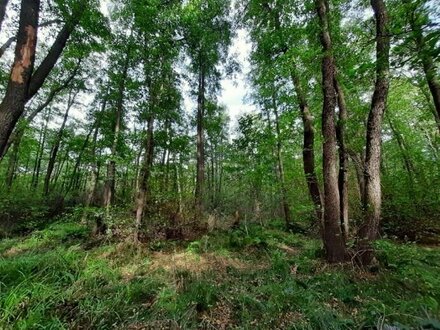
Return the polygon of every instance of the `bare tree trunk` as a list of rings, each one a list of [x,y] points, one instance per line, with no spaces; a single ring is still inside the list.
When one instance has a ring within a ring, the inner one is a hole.
[[[371,0],[371,4],[373,8],[376,22],[376,79],[374,92],[370,111],[368,119],[366,143],[365,177],[364,212],[364,221],[359,230],[358,235],[358,256],[361,263],[366,265],[372,261],[374,256],[371,242],[375,240],[377,236],[379,227],[381,212],[381,175],[380,171],[381,157],[381,132],[383,117],[386,107],[386,103],[389,86],[389,61],[390,39],[388,29],[388,17],[386,7],[383,0]]]
[[[45,119],[45,125],[42,134],[42,138],[39,144],[39,148],[37,154],[36,160],[33,173],[31,186],[34,190],[38,185],[41,166],[42,156],[43,158],[44,148],[45,144],[47,135],[48,125],[50,117],[50,111],[48,111],[48,112]]]
[[[142,163],[141,170],[140,168],[139,187],[136,202],[137,207],[136,211],[135,236],[135,241],[139,241],[140,237],[140,230],[142,226],[142,222],[145,209],[147,202],[148,195],[149,191],[149,181],[154,152],[154,142],[153,137],[154,119],[153,114],[150,114],[148,118],[147,127],[147,133],[144,142],[143,146],[144,152],[144,157]]]
[[[74,103],[75,96],[70,93],[68,102],[66,110],[64,115],[62,124],[58,132],[51,150],[49,161],[44,182],[44,187],[43,191],[44,195],[48,195],[50,188],[50,182],[56,159],[62,138],[64,133],[64,129],[68,118],[69,112]]]
[[[205,98],[205,75],[203,63],[200,63],[199,74],[198,89],[197,112],[197,163],[196,178],[195,201],[195,215],[197,220],[201,221],[204,212],[203,208],[204,185],[205,167],[204,160],[205,162],[204,129]]]
[[[347,119],[347,111],[344,93],[340,85],[336,76],[335,75],[334,82],[337,95],[339,112],[338,115],[339,116],[336,128],[337,141],[339,149],[338,148],[339,156],[339,168],[338,183],[340,198],[340,217],[342,232],[347,240],[349,233],[348,187],[348,155],[346,145],[345,127]]]
[[[276,153],[278,169],[279,175],[282,201],[282,205],[286,227],[289,231],[290,228],[291,230],[292,220],[289,203],[288,202],[287,190],[285,182],[285,178],[284,167],[282,157],[282,148],[281,133],[279,121],[279,117],[276,103],[275,102],[275,96],[272,97],[273,108],[275,116],[276,141]]]
[[[336,71],[332,51],[329,23],[327,14],[328,6],[325,0],[317,0],[316,5],[317,13],[320,21],[321,29],[321,43],[323,48],[322,67],[322,81],[324,100],[322,118],[323,150],[324,193],[324,230],[323,237],[327,260],[330,262],[341,262],[345,260],[346,256],[346,250],[345,243],[340,224],[340,205],[336,149],[337,149],[335,122],[336,92],[334,84],[334,79]]]
[[[292,69],[292,78],[295,90],[301,113],[303,124],[304,133],[303,134],[303,168],[310,196],[314,204],[316,216],[320,230],[322,231],[322,225],[323,215],[322,208],[323,204],[318,179],[316,175],[315,168],[314,140],[315,132],[313,122],[313,117],[310,111],[307,100],[297,73]]]
[[[21,7],[14,62],[4,97],[0,105],[0,154],[2,154],[11,133],[24,110],[24,106],[27,100],[29,87],[35,59],[35,53],[36,47],[40,0],[22,0]]]
[[[123,114],[124,96],[125,89],[127,76],[130,60],[130,47],[129,45],[127,52],[124,63],[122,69],[121,75],[118,88],[118,97],[116,107],[116,115],[114,129],[114,134],[113,141],[111,149],[111,159],[107,165],[107,176],[104,189],[104,197],[103,199],[106,210],[107,217],[109,216],[110,208],[113,203],[114,205],[115,191],[116,169],[115,157],[117,154],[117,150]]]

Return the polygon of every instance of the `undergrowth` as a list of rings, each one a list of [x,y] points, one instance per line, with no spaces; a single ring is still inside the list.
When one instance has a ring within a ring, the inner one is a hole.
[[[192,242],[160,241],[137,247],[129,242],[90,238],[89,229],[75,223],[55,223],[25,237],[0,240],[0,329],[158,329],[189,329],[193,328],[222,329],[230,328],[255,329],[439,329],[440,299],[440,249],[417,246],[413,244],[399,244],[384,240],[377,243],[379,269],[374,273],[364,271],[351,264],[331,266],[320,260],[320,245],[318,241],[304,236],[286,233],[276,226],[270,227],[248,226],[227,232],[215,232]]]

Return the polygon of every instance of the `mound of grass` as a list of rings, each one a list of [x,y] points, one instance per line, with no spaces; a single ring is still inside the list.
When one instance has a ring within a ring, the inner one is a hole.
[[[439,329],[440,299],[440,249],[383,241],[377,242],[379,270],[374,274],[363,271],[352,265],[329,266],[318,258],[320,247],[319,242],[308,237],[286,233],[279,229],[250,226],[229,232],[217,232],[191,242],[152,242],[147,246],[138,246],[125,242],[104,241],[94,245],[87,228],[74,223],[58,223],[25,237],[2,240],[0,244],[0,329],[59,329],[76,328],[99,329],[117,328],[132,329],[178,328],[311,329],[351,329],[355,328],[402,329]]]

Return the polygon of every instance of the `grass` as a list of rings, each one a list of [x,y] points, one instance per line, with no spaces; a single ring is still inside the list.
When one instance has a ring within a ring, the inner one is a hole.
[[[319,258],[320,245],[318,241],[304,236],[285,233],[276,227],[266,228],[251,226],[242,230],[212,233],[192,242],[175,242],[167,241],[151,242],[149,246],[138,247],[126,242],[91,239],[87,228],[75,223],[55,223],[28,236],[0,240],[0,329],[110,329],[190,329],[194,328],[217,329],[235,328],[246,329],[440,329],[439,317],[440,311],[440,249],[435,247],[422,247],[411,244],[399,244],[384,240],[377,243],[380,266],[376,273],[362,271],[351,265],[329,266]]]

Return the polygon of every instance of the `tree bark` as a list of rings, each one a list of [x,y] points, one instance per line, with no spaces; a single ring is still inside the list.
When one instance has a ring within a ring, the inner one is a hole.
[[[140,231],[142,226],[142,222],[145,209],[147,202],[149,190],[149,181],[154,152],[154,137],[153,133],[154,123],[154,118],[152,114],[150,114],[147,121],[147,133],[143,144],[144,154],[140,171],[139,180],[139,185],[138,192],[136,200],[136,210],[135,237],[135,241],[139,241],[140,237]]]
[[[30,123],[34,120],[37,115],[47,107],[60,92],[69,87],[70,83],[76,75],[79,68],[79,63],[70,76],[60,85],[52,89],[44,102],[37,107],[29,114],[22,120],[24,121],[23,125],[18,125],[9,137],[7,144],[2,154],[0,154],[0,163],[6,154],[12,144],[20,143],[22,137],[26,129]]]
[[[317,13],[320,21],[321,33],[320,38],[323,49],[322,68],[322,82],[324,99],[322,117],[323,152],[324,192],[324,227],[323,238],[326,257],[329,262],[341,262],[345,260],[346,256],[346,250],[345,243],[340,224],[340,202],[338,184],[338,175],[336,149],[337,149],[335,123],[336,93],[334,82],[336,70],[332,53],[332,49],[328,17],[328,6],[325,0],[317,0],[316,5]]]
[[[347,111],[344,92],[343,91],[336,76],[335,75],[334,82],[337,94],[338,106],[339,110],[338,117],[338,122],[336,128],[337,141],[339,149],[338,148],[339,156],[339,168],[338,183],[340,198],[340,218],[342,231],[346,241],[349,234],[348,191],[348,156],[346,144],[345,127],[347,119]]]
[[[282,205],[286,227],[286,229],[291,230],[292,220],[289,203],[288,202],[287,190],[285,182],[285,177],[284,166],[282,158],[282,148],[281,133],[277,106],[275,101],[275,97],[273,97],[272,100],[275,117],[276,141],[276,154],[279,176],[280,184],[282,201]]]
[[[113,141],[111,149],[111,158],[107,165],[107,176],[105,185],[104,190],[104,205],[106,209],[107,216],[109,216],[110,208],[113,203],[114,205],[115,193],[116,167],[116,163],[115,158],[117,154],[121,125],[123,114],[124,99],[124,95],[128,71],[129,66],[130,62],[130,46],[128,46],[126,56],[122,68],[121,76],[119,81],[117,102],[116,107],[116,114],[114,129],[114,134]]]
[[[381,212],[381,175],[380,171],[381,157],[381,130],[383,117],[386,107],[386,103],[389,86],[389,62],[390,40],[388,29],[388,14],[383,0],[371,0],[371,4],[373,8],[376,22],[376,80],[367,126],[365,171],[365,189],[363,206],[364,212],[364,221],[359,230],[358,235],[358,257],[360,262],[365,265],[370,263],[373,259],[374,255],[371,244],[377,237],[379,227]]]
[[[203,206],[205,167],[204,136],[204,124],[205,102],[205,73],[203,63],[200,63],[199,71],[198,88],[197,111],[197,161],[196,177],[195,200],[195,215],[197,220],[201,221],[204,211]]]
[[[310,196],[314,204],[316,217],[318,221],[318,226],[322,232],[323,209],[322,211],[323,206],[321,193],[317,176],[315,170],[314,138],[315,132],[313,122],[313,117],[310,111],[307,100],[298,76],[295,71],[292,71],[292,78],[295,90],[301,113],[304,131],[303,134],[303,168]]]
[[[58,60],[62,53],[65,47],[70,36],[79,22],[81,18],[82,14],[84,10],[84,6],[79,6],[80,10],[74,13],[68,22],[67,21],[58,34],[48,53],[39,66],[33,74],[30,82],[28,91],[27,100],[30,100],[39,90]]]
[[[15,57],[10,76],[4,97],[0,106],[0,155],[5,148],[10,135],[17,122],[24,110],[35,59],[35,53],[36,47],[40,0],[22,0],[15,52]]]

